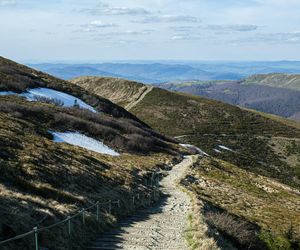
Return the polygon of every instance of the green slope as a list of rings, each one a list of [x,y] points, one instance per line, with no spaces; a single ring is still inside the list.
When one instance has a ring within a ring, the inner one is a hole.
[[[290,74],[286,74],[276,73],[278,74],[272,73],[274,74],[260,74],[251,76],[242,81],[242,84],[257,84],[274,87],[292,89],[300,91],[300,75]]]

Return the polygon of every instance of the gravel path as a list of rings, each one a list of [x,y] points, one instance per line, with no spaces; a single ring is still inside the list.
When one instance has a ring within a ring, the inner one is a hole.
[[[144,210],[140,211],[134,216],[124,221],[119,223],[118,228],[101,236],[89,249],[122,249],[139,250],[150,249],[161,250],[172,249],[183,250],[188,249],[184,236],[184,232],[187,227],[187,217],[191,207],[191,202],[189,196],[178,187],[177,188],[177,183],[185,173],[189,166],[193,164],[196,156],[187,156],[182,162],[175,166],[161,182],[161,189],[165,195],[165,196],[157,206]]]

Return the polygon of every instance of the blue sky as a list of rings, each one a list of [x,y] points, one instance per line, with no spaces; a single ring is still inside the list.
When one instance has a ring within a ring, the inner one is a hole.
[[[300,60],[300,0],[145,0],[103,0],[98,1],[90,0],[81,1],[71,0],[0,0],[0,26],[1,36],[0,43],[1,55],[20,61],[78,61],[125,60],[154,60],[158,59],[173,60]]]

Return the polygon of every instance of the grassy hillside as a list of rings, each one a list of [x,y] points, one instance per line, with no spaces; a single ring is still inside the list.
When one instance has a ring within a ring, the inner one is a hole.
[[[100,93],[101,91],[101,96],[109,99],[113,102],[124,107],[130,103],[136,100],[148,87],[142,84],[136,82],[125,80],[118,78],[106,78],[84,77],[80,77],[71,80],[71,82],[77,84],[92,93]]]
[[[211,227],[216,229],[224,235],[235,240],[235,244],[241,249],[299,249],[300,245],[300,211],[299,207],[300,203],[300,191],[260,175],[253,174],[248,171],[243,170],[232,164],[227,161],[223,161],[212,157],[204,157],[195,164],[188,175],[181,183],[200,200],[204,201],[205,205],[205,209],[199,212]]]
[[[15,96],[0,96],[0,241],[31,230],[35,226],[42,227],[50,225],[83,208],[98,201],[104,201],[120,199],[122,208],[119,215],[131,213],[133,207],[130,201],[132,193],[140,192],[146,195],[150,192],[149,186],[145,185],[145,180],[150,178],[152,172],[179,159],[178,146],[170,139],[155,132],[134,116],[122,108],[101,97],[90,94],[79,87],[1,58],[0,63],[0,90],[21,92],[29,87],[46,87],[56,89],[83,99],[101,112],[95,113],[75,107],[66,108],[55,104],[41,101],[30,102],[21,97]],[[73,236],[63,238],[64,233],[63,229],[48,230],[40,235],[40,246],[52,249],[59,249],[67,247],[71,249],[82,249],[84,242],[106,226],[117,218],[107,214],[107,207],[101,210],[101,224],[96,224],[92,214],[87,213],[87,224],[90,233],[86,235],[80,218],[72,225],[74,232]],[[53,142],[53,135],[48,131],[76,131],[104,143],[119,152],[120,156],[115,157],[93,152],[80,147],[64,143]],[[33,241],[31,236],[0,249],[32,249]],[[137,206],[145,204],[143,198],[137,201]]]
[[[259,84],[254,81],[247,82],[248,78],[244,81],[234,82],[197,82],[175,83],[169,83],[161,84],[160,87],[169,90],[196,95],[216,100],[231,104],[253,109],[297,120],[299,118],[300,106],[300,91],[296,91],[295,89],[289,89],[274,85],[275,86],[264,85],[263,83]],[[282,79],[283,83],[288,79]],[[266,79],[269,75],[264,75]]]
[[[10,91],[23,92],[28,88],[45,87],[64,92],[72,95],[77,97],[81,99],[95,108],[100,112],[103,112],[112,115],[116,117],[121,117],[133,119],[137,120],[134,116],[117,105],[113,105],[110,101],[99,96],[91,93],[78,86],[75,85],[39,71],[32,69],[4,58],[0,56],[0,91]]]
[[[132,113],[160,132],[168,136],[179,137],[186,142],[193,144],[199,147],[210,155],[217,156],[225,160],[230,160],[234,163],[243,168],[272,177],[277,178],[284,182],[300,187],[300,176],[297,174],[299,166],[295,165],[291,166],[287,164],[285,158],[287,153],[278,154],[274,151],[271,140],[274,138],[286,138],[287,141],[297,141],[300,137],[300,128],[291,124],[297,124],[299,123],[283,119],[276,119],[275,117],[229,105],[216,101],[190,95],[172,92],[158,88],[154,88],[144,99],[131,109]],[[232,149],[232,151],[225,150],[221,153],[215,152],[220,144]],[[119,90],[114,84],[114,89],[110,91],[115,95]],[[134,83],[128,83],[129,89],[137,84]],[[120,87],[122,94],[124,91],[124,86]],[[95,87],[86,87],[91,91]],[[107,92],[109,88],[105,86]],[[97,93],[101,93],[100,88]]]
[[[281,185],[290,190],[300,190],[300,127],[299,123],[275,116],[244,109],[216,101],[190,95],[172,92],[155,87],[144,99],[131,109],[132,113],[160,132],[166,135],[176,137],[183,142],[195,145],[211,156],[207,162],[201,162],[189,173],[193,178],[187,177],[186,182],[190,190],[200,199],[205,199],[207,203],[223,211],[227,211],[231,216],[240,218],[248,223],[253,224],[264,230],[261,237],[265,237],[262,242],[274,241],[282,239],[290,244],[293,240],[286,237],[288,225],[292,223],[298,215],[297,205],[300,199],[298,191],[288,191],[287,195],[280,189],[284,194],[279,197],[276,192],[272,193],[257,193],[256,189],[244,182],[249,178],[255,181],[264,182],[270,189]],[[207,168],[216,168],[216,176],[208,176],[218,180],[215,185],[224,185],[223,193],[211,193],[211,189],[203,188],[205,177],[215,172],[202,173]],[[240,198],[249,202],[239,202],[237,209],[233,209],[229,205],[239,201]],[[233,198],[227,202],[224,196],[229,191]],[[294,233],[296,238],[300,235],[299,228]],[[279,218],[286,223],[273,223]],[[291,206],[281,206],[285,202],[291,202]],[[269,212],[268,207],[274,205],[274,209]],[[232,174],[232,178],[228,179],[228,171]],[[256,212],[257,206],[263,206],[260,210]],[[84,86],[92,92],[92,87]],[[119,89],[115,88],[112,93],[116,93]],[[269,248],[274,249],[290,249],[288,248]],[[95,94],[101,95],[101,90]],[[260,231],[254,230],[254,235]],[[236,235],[229,235],[229,237],[236,237]],[[249,247],[248,243],[241,242]],[[271,199],[273,205],[268,203]]]
[[[300,91],[300,75],[290,74],[276,74],[272,73],[274,74],[260,74],[251,76],[242,81],[243,84],[256,84],[268,86],[284,88],[296,90]]]
[[[219,102],[197,97],[174,93],[159,89],[155,89],[144,98],[142,102],[132,109],[133,113],[153,127],[165,134],[173,136],[184,136],[182,139],[187,142],[196,145],[209,154],[232,162],[245,169],[271,177],[277,178],[284,182],[300,187],[299,165],[288,166],[284,158],[287,155],[283,152],[281,156],[275,152],[272,147],[271,138],[276,137],[286,138],[291,141],[295,138],[300,138],[300,130],[283,123],[267,118],[261,115]],[[215,152],[219,145],[224,145],[236,152],[225,150],[221,153]]]

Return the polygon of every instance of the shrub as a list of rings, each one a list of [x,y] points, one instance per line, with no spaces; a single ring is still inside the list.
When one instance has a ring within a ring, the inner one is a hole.
[[[283,236],[276,236],[270,232],[265,231],[261,231],[259,235],[259,237],[266,245],[268,249],[273,250],[291,250],[292,248],[290,243],[288,239]]]
[[[205,213],[205,217],[208,224],[212,226],[226,236],[234,240],[238,245],[246,247],[249,249],[259,244],[258,239],[256,235],[256,231],[252,224],[241,220],[234,216],[227,213],[227,212],[210,211]]]
[[[62,100],[54,98],[50,98],[42,96],[34,95],[34,97],[33,97],[35,101],[44,102],[44,103],[53,104],[57,106],[63,106],[64,104],[64,102]]]
[[[124,150],[130,152],[144,153],[155,152],[171,152],[168,145],[162,140],[163,136],[160,136],[147,127],[143,127],[136,122],[126,118],[117,118],[111,117],[102,113],[94,113],[84,109],[55,107],[48,105],[42,105],[38,103],[25,102],[21,102],[19,97],[10,97],[0,102],[0,111],[7,113],[17,118],[21,118],[41,125],[37,129],[43,128],[44,131],[49,130],[68,131],[77,131],[104,142],[104,143],[116,148],[119,150]],[[52,99],[42,98],[38,100],[48,103],[54,103],[60,106],[62,104]],[[35,131],[45,136],[43,131]],[[8,99],[13,99],[16,101],[6,100]]]

